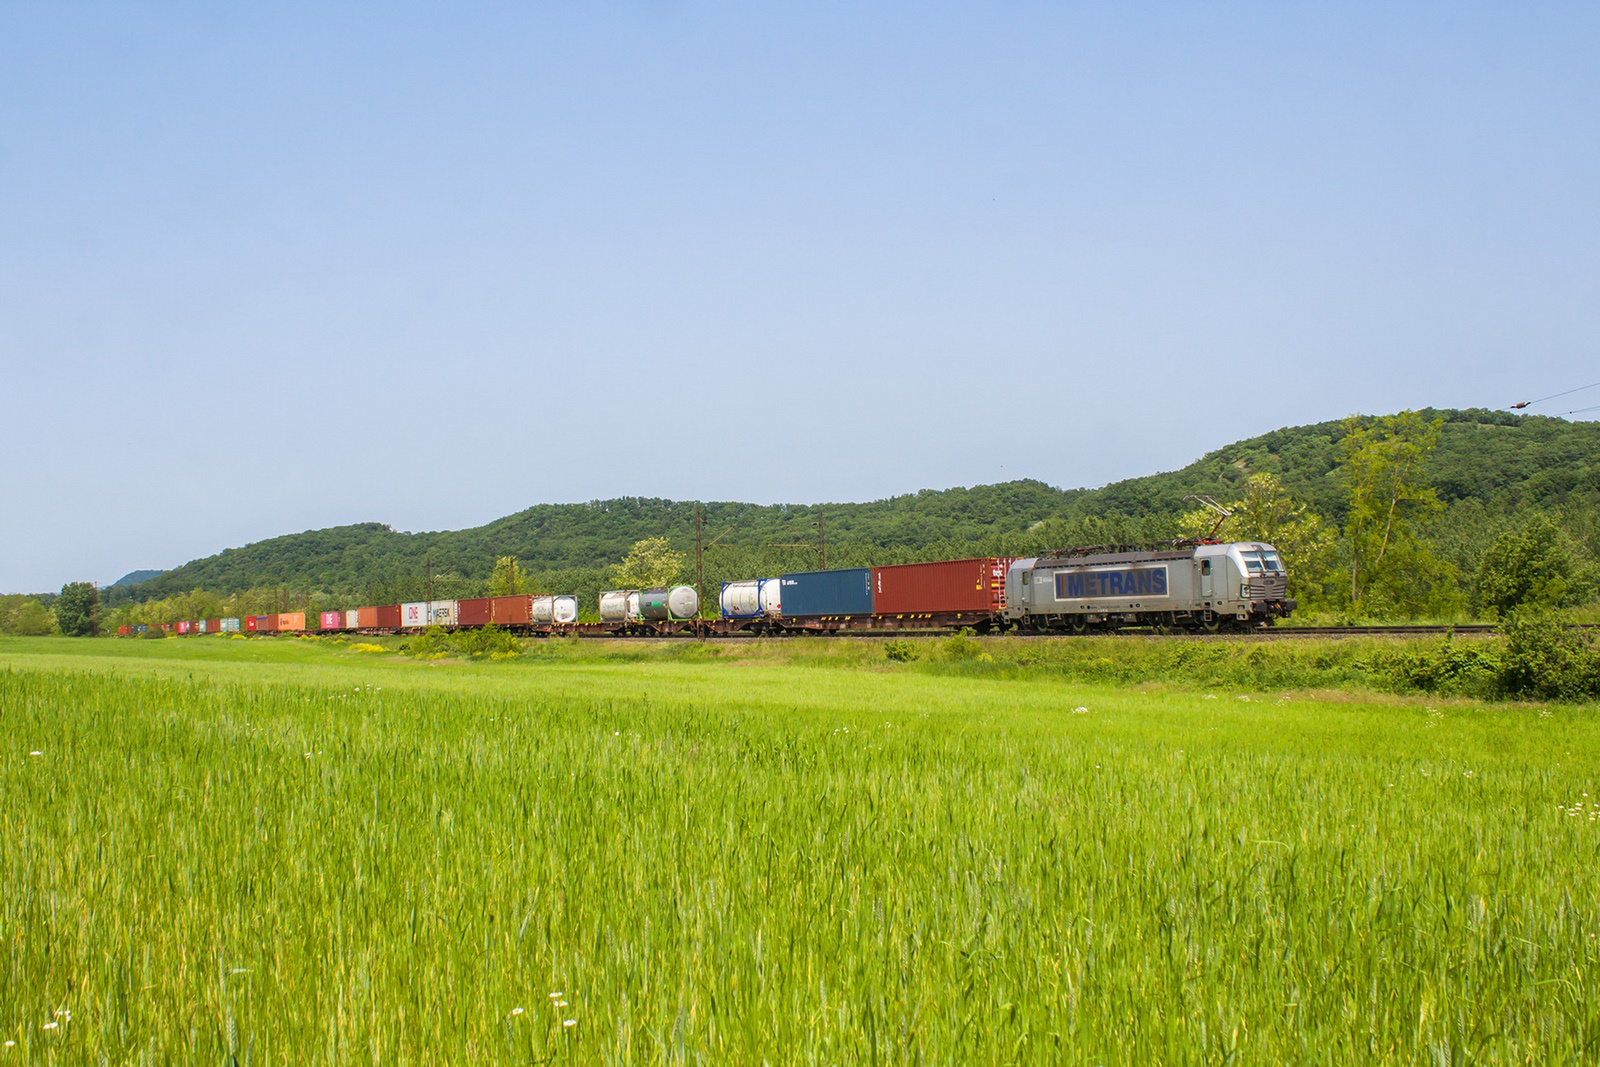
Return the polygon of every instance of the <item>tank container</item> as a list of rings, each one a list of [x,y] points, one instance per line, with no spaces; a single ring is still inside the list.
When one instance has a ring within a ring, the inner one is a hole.
[[[872,572],[868,567],[793,573],[783,575],[780,580],[782,613],[784,617],[847,616],[869,615],[873,613]]]
[[[629,591],[626,596],[626,619],[630,621],[640,621],[643,617],[640,610],[641,596],[640,591]]]
[[[575,622],[577,618],[577,602],[574,596],[534,596],[531,603],[532,621],[539,625],[566,625]]]
[[[719,605],[723,618],[734,618],[776,617],[780,614],[781,598],[781,584],[779,578],[753,579],[724,584]]]
[[[625,621],[629,616],[629,598],[636,595],[624,590],[614,590],[600,593],[598,606],[600,619],[608,622]]]
[[[686,584],[670,587],[658,587],[640,591],[640,611],[643,618],[654,621],[692,618],[697,614],[699,605],[697,592]]]

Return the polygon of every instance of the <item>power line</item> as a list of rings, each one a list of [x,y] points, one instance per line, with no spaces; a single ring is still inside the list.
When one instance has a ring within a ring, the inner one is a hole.
[[[1560,392],[1536,400],[1520,402],[1510,405],[1510,410],[1518,410],[1552,399],[1600,386],[1600,382],[1590,384]]]
[[[1562,417],[1568,415],[1600,410],[1600,404],[1588,407],[1582,408],[1566,412],[1558,413],[1558,417]]]

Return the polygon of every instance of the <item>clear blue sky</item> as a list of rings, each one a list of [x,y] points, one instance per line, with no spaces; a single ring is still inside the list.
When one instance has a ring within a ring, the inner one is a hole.
[[[378,4],[57,3],[0,1],[0,590],[39,590],[183,561],[279,533],[372,519],[414,530],[472,526],[532,504],[629,495],[798,502],[852,500],[1027,476],[1072,487],[1177,467],[1222,444],[1280,426],[1417,406],[1495,406],[1600,379],[1600,7],[1593,4]]]

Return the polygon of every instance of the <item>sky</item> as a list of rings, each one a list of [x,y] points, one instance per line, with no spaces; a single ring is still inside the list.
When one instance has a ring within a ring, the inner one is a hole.
[[[1592,4],[1128,4],[274,3],[0,1],[0,591],[39,591],[182,562],[279,534],[368,520],[414,531],[471,527],[538,503],[638,496],[801,503],[855,500],[1028,477],[1071,488],[1177,468],[1226,443],[1283,426],[1414,407],[1495,407],[1600,380],[1600,6]]]

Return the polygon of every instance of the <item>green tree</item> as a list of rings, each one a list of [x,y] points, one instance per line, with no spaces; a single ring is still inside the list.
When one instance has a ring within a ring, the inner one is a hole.
[[[1460,591],[1454,567],[1433,554],[1422,541],[1422,527],[1442,509],[1436,490],[1426,479],[1426,461],[1438,444],[1443,419],[1428,420],[1416,412],[1408,411],[1362,424],[1358,418],[1347,419],[1340,447],[1340,467],[1349,497],[1345,532],[1350,555],[1350,598],[1352,611],[1381,616],[1448,612],[1460,606]]]
[[[1477,578],[1474,600],[1478,609],[1504,615],[1520,607],[1559,608],[1577,601],[1588,592],[1592,582],[1590,570],[1579,557],[1579,550],[1565,531],[1547,516],[1535,515],[1518,528],[1502,534],[1493,541],[1485,554]]]
[[[684,570],[685,554],[673,550],[666,537],[651,537],[636,541],[622,562],[611,569],[611,579],[619,588],[644,588],[667,585],[678,581]]]
[[[528,574],[512,556],[499,556],[496,560],[487,585],[487,595],[492,596],[512,595],[521,592],[528,592],[532,589]]]
[[[1244,495],[1229,507],[1233,514],[1218,527],[1217,536],[1226,541],[1256,541],[1272,544],[1284,559],[1292,594],[1308,606],[1323,597],[1325,586],[1337,581],[1336,534],[1321,516],[1290,496],[1277,476],[1269,473],[1253,474],[1246,483]],[[1205,508],[1184,514],[1179,522],[1186,536],[1197,537],[1207,535],[1216,524],[1216,514]]]
[[[35,597],[19,594],[0,595],[0,634],[20,636],[43,636],[55,632],[55,621],[49,609]]]
[[[95,586],[88,582],[72,582],[63,586],[54,608],[57,625],[65,636],[94,636],[99,630],[99,595]]]

